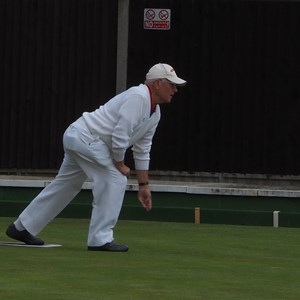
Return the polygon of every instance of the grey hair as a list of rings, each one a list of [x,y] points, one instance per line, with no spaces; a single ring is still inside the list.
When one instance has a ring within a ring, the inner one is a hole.
[[[150,85],[154,82],[158,80],[161,80],[159,79],[146,79],[144,82],[144,84],[146,84]]]

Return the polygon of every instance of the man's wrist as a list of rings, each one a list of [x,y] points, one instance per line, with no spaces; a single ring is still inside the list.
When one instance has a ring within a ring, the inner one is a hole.
[[[147,181],[143,182],[139,182],[138,184],[140,187],[144,186],[148,186],[149,184],[149,182]]]
[[[124,160],[120,161],[113,160],[114,164],[118,166],[123,165],[124,165]]]

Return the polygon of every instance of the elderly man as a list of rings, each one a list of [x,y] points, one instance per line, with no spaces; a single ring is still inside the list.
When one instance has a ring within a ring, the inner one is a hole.
[[[80,191],[83,183],[87,178],[91,181],[93,196],[92,211],[87,242],[88,250],[122,252],[128,251],[128,246],[115,243],[113,235],[113,230],[118,220],[126,188],[127,180],[130,170],[124,161],[125,153],[128,148],[132,147],[133,155],[139,188],[137,196],[143,207],[148,211],[152,209],[152,199],[148,181],[148,174],[151,144],[155,131],[160,119],[160,104],[170,103],[179,86],[185,85],[186,81],[178,77],[174,69],[169,64],[159,63],[152,67],[146,75],[145,83],[131,88],[117,95],[93,112],[84,112],[81,117],[69,126],[63,135],[64,157],[63,162],[57,175],[25,209],[14,223],[10,224],[6,232],[9,237],[31,245],[43,245],[45,241],[35,236],[63,210]]]

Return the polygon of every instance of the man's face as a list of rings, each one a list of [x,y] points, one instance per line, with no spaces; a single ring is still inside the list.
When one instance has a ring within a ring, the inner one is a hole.
[[[176,84],[175,84],[171,82],[166,79],[161,79],[157,81],[157,86],[156,93],[158,97],[158,104],[169,103],[171,102],[172,98],[177,92],[178,91],[177,88]]]

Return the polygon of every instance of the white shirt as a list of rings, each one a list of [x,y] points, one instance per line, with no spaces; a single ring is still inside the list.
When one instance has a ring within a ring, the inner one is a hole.
[[[105,142],[107,146],[111,149],[114,161],[123,161],[127,149],[132,146],[133,155],[135,163],[136,170],[148,170],[149,166],[151,145],[154,134],[160,119],[160,109],[157,104],[155,112],[151,115],[151,102],[149,89],[145,84],[139,84],[141,85],[130,88],[122,93],[117,95],[93,112],[87,112],[83,113],[83,117],[90,131],[93,135],[98,137]]]

